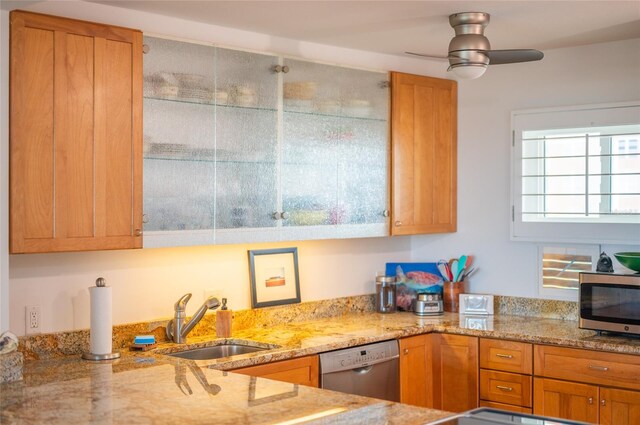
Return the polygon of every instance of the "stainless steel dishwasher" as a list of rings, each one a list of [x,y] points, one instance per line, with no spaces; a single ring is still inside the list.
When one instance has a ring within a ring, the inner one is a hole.
[[[397,340],[392,340],[349,348],[320,354],[320,387],[327,389],[393,401],[399,401],[399,349]]]

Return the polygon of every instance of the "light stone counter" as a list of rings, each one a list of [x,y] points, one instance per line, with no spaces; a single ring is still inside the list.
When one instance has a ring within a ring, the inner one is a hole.
[[[250,341],[270,348],[265,351],[216,360],[188,361],[163,355],[169,352],[229,341],[203,336],[190,338],[187,346],[165,343],[150,352],[133,354],[125,350],[121,359],[105,363],[84,362],[77,355],[25,362],[24,381],[1,385],[0,390],[0,423],[174,423],[181,420],[190,423],[272,423],[315,415],[315,423],[399,423],[406,424],[430,422],[445,416],[444,412],[261,379],[220,371],[318,353],[358,345],[430,332],[444,332],[485,337],[491,337],[631,354],[640,354],[640,338],[598,336],[595,332],[578,329],[575,321],[500,315],[484,317],[467,317],[450,313],[430,318],[422,318],[409,313],[382,314],[365,312],[294,323],[271,323],[235,331],[231,341]]]

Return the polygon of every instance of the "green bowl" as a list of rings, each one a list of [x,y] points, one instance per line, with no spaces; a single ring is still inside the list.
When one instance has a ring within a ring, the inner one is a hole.
[[[636,273],[640,273],[640,252],[621,252],[613,254],[619,262],[621,264],[627,268],[632,270],[636,272]]]

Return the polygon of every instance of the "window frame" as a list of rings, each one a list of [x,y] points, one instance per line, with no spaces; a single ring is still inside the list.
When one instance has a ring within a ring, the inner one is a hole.
[[[578,244],[637,244],[640,239],[640,221],[636,223],[581,223],[568,221],[548,222],[526,222],[522,220],[522,130],[563,129],[635,124],[640,123],[640,100],[638,101],[561,107],[519,110],[511,112],[511,179],[510,202],[511,213],[510,228],[510,240],[515,241],[543,242]]]

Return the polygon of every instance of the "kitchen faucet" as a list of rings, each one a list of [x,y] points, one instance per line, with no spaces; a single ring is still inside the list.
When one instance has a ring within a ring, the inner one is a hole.
[[[166,334],[168,339],[176,343],[186,343],[186,338],[188,334],[193,328],[202,318],[208,309],[214,310],[220,306],[220,302],[217,298],[211,297],[207,298],[200,308],[196,312],[192,318],[185,324],[186,313],[185,315],[186,304],[192,296],[191,292],[184,295],[176,302],[174,307],[175,311],[174,319],[169,321],[166,328]]]

